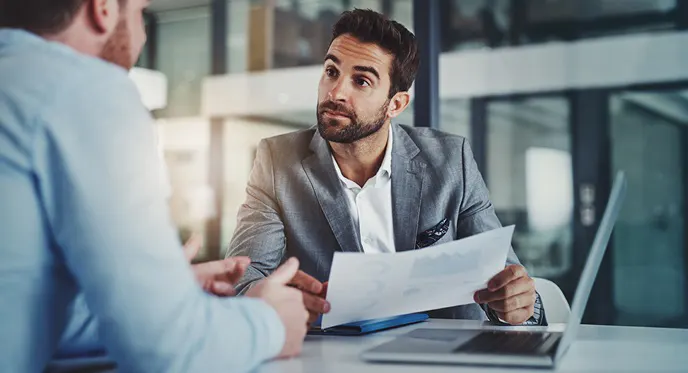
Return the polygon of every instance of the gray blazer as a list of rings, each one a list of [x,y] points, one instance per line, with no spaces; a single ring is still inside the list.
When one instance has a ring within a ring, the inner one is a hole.
[[[252,263],[239,286],[240,291],[253,282],[267,276],[289,257],[296,256],[300,261],[302,270],[321,281],[327,281],[334,253],[338,251],[351,252],[362,252],[359,233],[349,212],[345,192],[336,173],[328,144],[319,134],[316,128],[306,130],[262,140],[259,145],[256,158],[247,188],[247,199],[238,212],[238,224],[226,256],[250,256]],[[418,234],[435,226],[445,218],[450,221],[447,232],[436,244],[458,239],[497,228],[501,226],[490,201],[487,189],[466,139],[430,129],[393,125],[392,174],[392,194],[394,237],[397,252],[416,248]],[[476,303],[430,312],[431,317],[474,319],[486,319],[486,314]],[[508,264],[520,262],[511,249],[508,256]]]

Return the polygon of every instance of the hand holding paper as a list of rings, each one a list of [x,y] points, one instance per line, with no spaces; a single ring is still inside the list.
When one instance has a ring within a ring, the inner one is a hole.
[[[390,254],[335,253],[330,277],[327,299],[331,306],[331,312],[322,316],[322,329],[351,322],[411,313],[473,303],[475,292],[487,287],[487,282],[504,268],[514,229],[510,226],[498,229],[456,241],[424,249]]]

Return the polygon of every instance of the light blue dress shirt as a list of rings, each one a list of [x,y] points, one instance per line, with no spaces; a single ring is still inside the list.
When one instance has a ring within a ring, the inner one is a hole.
[[[161,189],[160,166],[154,142],[153,123],[125,69],[79,54],[67,47],[19,30],[0,29],[0,372],[41,372],[60,347],[64,353],[77,354],[90,346],[89,341],[100,341],[124,372],[243,372],[279,354],[286,335],[277,313],[263,301],[246,298],[217,298],[203,292],[196,282],[179,244]]]

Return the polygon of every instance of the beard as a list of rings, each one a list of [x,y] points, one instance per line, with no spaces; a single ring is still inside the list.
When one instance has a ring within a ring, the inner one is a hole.
[[[121,15],[117,25],[113,33],[106,43],[100,55],[101,58],[106,61],[117,65],[129,71],[133,67],[131,41],[127,22],[125,17]]]
[[[368,137],[377,132],[382,128],[387,118],[385,112],[390,100],[388,99],[380,108],[372,119],[367,121],[360,120],[354,111],[337,102],[331,101],[326,101],[318,105],[317,110],[317,118],[318,130],[320,134],[325,140],[336,143],[349,144]],[[337,119],[329,119],[324,116],[324,111],[332,111],[343,114],[349,119],[350,123],[346,125],[341,124]]]

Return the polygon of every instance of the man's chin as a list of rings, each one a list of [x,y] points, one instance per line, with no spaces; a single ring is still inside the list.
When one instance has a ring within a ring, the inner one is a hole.
[[[351,143],[343,135],[341,132],[341,127],[336,125],[328,124],[318,124],[318,132],[322,138],[329,142],[342,143]]]

